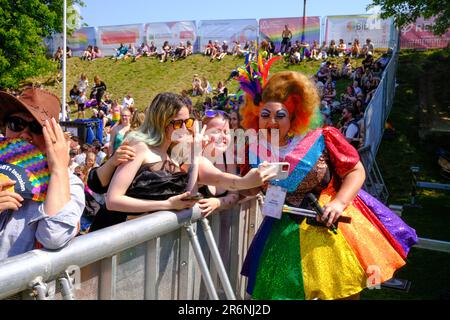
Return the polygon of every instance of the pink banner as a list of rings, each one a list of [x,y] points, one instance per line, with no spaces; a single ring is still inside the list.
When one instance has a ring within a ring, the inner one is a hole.
[[[441,36],[434,35],[431,30],[434,23],[435,18],[425,19],[421,17],[417,19],[415,23],[412,23],[402,28],[401,32],[401,36],[400,40],[402,49],[410,48],[413,49],[421,49],[442,48],[447,46],[450,40],[450,29],[446,30],[448,32]]]

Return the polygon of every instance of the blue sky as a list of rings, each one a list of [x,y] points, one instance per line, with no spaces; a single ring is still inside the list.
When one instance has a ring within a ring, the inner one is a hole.
[[[301,16],[303,11],[303,1],[299,0],[225,0],[221,1],[215,0],[84,0],[86,6],[80,9],[84,23],[94,27],[99,26],[154,22],[164,22],[186,20],[197,20],[234,19],[292,17]],[[366,13],[366,7],[373,1],[369,0],[307,0],[307,16],[316,16],[358,14]]]

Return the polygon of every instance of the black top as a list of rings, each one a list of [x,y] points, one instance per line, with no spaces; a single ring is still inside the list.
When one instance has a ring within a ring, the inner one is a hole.
[[[171,197],[185,192],[189,178],[188,173],[180,171],[179,167],[169,161],[159,162],[160,163],[146,164],[141,166],[132,182],[126,192],[126,195],[134,198],[150,200],[166,200]],[[128,213],[108,210],[104,204],[96,215],[90,228],[90,232],[120,223],[126,221],[128,215],[140,215],[144,213]],[[88,185],[91,190],[97,193],[105,193],[110,185],[103,187],[101,184],[95,169],[91,169],[88,178]]]

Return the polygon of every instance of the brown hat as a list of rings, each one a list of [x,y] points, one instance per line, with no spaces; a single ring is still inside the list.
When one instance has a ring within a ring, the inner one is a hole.
[[[22,110],[27,111],[42,125],[44,124],[45,120],[49,120],[54,117],[58,123],[61,104],[59,98],[55,95],[49,92],[35,88],[26,88],[18,98],[5,92],[0,92],[0,123],[4,123],[4,118],[9,114]]]

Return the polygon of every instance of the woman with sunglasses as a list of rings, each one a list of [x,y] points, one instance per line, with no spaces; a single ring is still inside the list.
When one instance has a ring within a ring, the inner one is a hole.
[[[190,193],[198,179],[199,184],[218,186],[234,190],[250,188],[261,185],[266,179],[270,179],[272,175],[263,174],[257,169],[252,170],[243,178],[223,172],[216,168],[207,160],[201,157],[202,148],[201,144],[206,127],[200,132],[194,130],[195,119],[190,116],[188,108],[180,95],[169,93],[160,93],[153,100],[151,104],[147,109],[144,123],[135,131],[128,133],[125,142],[134,149],[135,156],[131,160],[124,163],[116,169],[110,182],[106,198],[106,209],[98,212],[91,227],[92,231],[117,223],[125,221],[128,215],[139,215],[145,213],[163,210],[180,210],[192,207],[197,200],[189,200]],[[185,143],[187,140],[189,145],[195,144],[193,157],[191,164],[181,165],[175,162],[168,154],[169,148],[174,144]],[[192,130],[196,135],[192,140]]]
[[[6,138],[17,138],[26,140],[46,155],[50,178],[45,200],[41,202],[25,199],[17,192],[8,190],[16,185],[16,181],[6,181],[0,183],[0,260],[32,250],[38,246],[42,246],[47,249],[57,249],[63,247],[77,234],[81,215],[84,209],[84,188],[81,180],[69,172],[69,144],[58,122],[60,103],[59,99],[51,93],[33,88],[25,90],[18,98],[0,91],[0,120],[6,127]]]
[[[357,152],[335,127],[322,128],[319,107],[319,97],[315,85],[302,74],[290,71],[275,73],[267,82],[263,79],[260,91],[247,91],[246,104],[241,110],[244,129],[266,129],[265,139],[259,139],[259,149],[265,148],[278,154],[279,161],[291,164],[287,179],[271,181],[267,188],[265,202],[273,203],[276,199],[284,199],[284,206],[279,210],[272,210],[264,219],[257,234],[253,240],[243,264],[242,274],[248,277],[247,292],[255,299],[355,299],[364,288],[378,285],[392,278],[395,271],[404,265],[407,253],[417,240],[416,233],[380,202],[360,189],[365,179],[365,172]],[[316,208],[311,201],[316,197],[323,208],[323,213],[309,218],[300,212],[298,208],[309,209]],[[269,200],[272,193],[278,197]],[[245,173],[249,166],[242,168]]]

